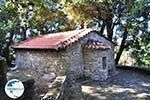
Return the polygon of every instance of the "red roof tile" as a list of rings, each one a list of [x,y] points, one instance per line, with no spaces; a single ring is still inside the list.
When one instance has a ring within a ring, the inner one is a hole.
[[[81,38],[88,34],[92,31],[94,30],[92,29],[80,29],[82,30],[77,30],[65,32],[56,33],[52,34],[49,34],[37,37],[27,40],[26,40],[22,42],[17,45],[14,45],[13,48],[16,49],[56,49],[56,50],[60,48],[63,48],[71,44],[76,41],[77,41]]]
[[[90,40],[84,45],[85,48],[94,49],[102,49],[102,50],[106,49],[110,49],[110,47],[106,45],[105,45],[102,43],[98,41],[94,41]]]

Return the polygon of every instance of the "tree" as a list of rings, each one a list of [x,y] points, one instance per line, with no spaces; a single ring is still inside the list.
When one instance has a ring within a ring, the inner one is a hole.
[[[9,59],[8,55],[9,47],[13,43],[14,37],[20,36],[18,40],[24,40],[30,37],[35,35],[56,32],[60,31],[64,31],[77,28],[78,23],[83,28],[85,24],[89,27],[97,27],[99,30],[99,34],[104,35],[106,34],[109,39],[115,42],[118,42],[118,39],[122,39],[116,51],[117,52],[116,57],[116,64],[118,64],[120,58],[124,50],[132,48],[134,51],[138,49],[137,41],[142,44],[138,45],[143,47],[148,49],[143,51],[147,54],[149,47],[144,47],[144,45],[149,40],[149,38],[145,38],[145,36],[149,36],[148,26],[149,18],[149,1],[147,0],[91,0],[7,0],[0,9],[0,29],[2,33],[0,35],[4,37],[0,40],[2,45],[3,44],[7,45],[2,47],[6,49],[2,50],[5,57]],[[137,53],[133,53],[133,58],[137,58],[134,56],[139,54],[139,52],[143,52],[142,50]],[[5,38],[6,33],[9,33],[9,37]],[[30,34],[27,34],[27,31],[30,31]],[[139,34],[143,34],[140,37]],[[148,57],[146,57],[146,63]],[[137,56],[138,61],[140,60]]]
[[[143,34],[149,34],[146,31],[148,28],[146,23],[148,23],[149,17],[149,6],[148,8],[149,3],[148,0],[133,0],[135,1],[127,0],[95,0],[97,1],[89,0],[67,0],[65,4],[64,2],[64,9],[68,14],[69,18],[75,22],[75,23],[78,22],[82,25],[82,23],[86,22],[89,26],[91,22],[97,21],[99,25],[98,27],[101,28],[99,33],[101,34],[105,34],[104,30],[106,29],[107,33],[106,32],[108,39],[115,41],[116,41],[121,38],[122,38],[119,48],[117,52],[115,61],[117,65],[124,49],[131,48],[137,38],[136,36],[141,33],[138,32],[141,31],[142,31]],[[140,19],[143,18],[143,19],[141,22]],[[139,38],[143,38],[145,37],[141,37]],[[144,26],[143,28],[141,27]],[[142,28],[137,28],[140,27]]]
[[[29,35],[33,36],[37,35],[39,34],[34,34],[40,32],[41,34],[44,33],[48,33],[53,32],[57,29],[58,25],[55,24],[59,23],[57,24],[62,23],[65,19],[65,14],[57,8],[57,4],[52,1],[48,1],[44,0],[45,1],[37,0],[33,0],[35,1],[29,0],[6,0],[8,1],[4,2],[3,7],[0,8],[0,29],[2,33],[0,34],[2,37],[0,41],[1,51],[1,55],[5,57],[7,61],[8,66],[12,66],[11,63],[12,57],[9,55],[12,53],[11,50],[10,46],[11,46],[16,38],[22,41],[25,40],[30,37],[27,33],[28,29],[29,30],[31,34]],[[58,15],[59,12],[59,17]],[[54,27],[53,29],[51,28]]]

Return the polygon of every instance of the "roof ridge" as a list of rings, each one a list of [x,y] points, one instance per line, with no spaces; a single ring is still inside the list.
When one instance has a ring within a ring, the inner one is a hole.
[[[68,39],[65,40],[63,42],[61,42],[63,46],[63,47],[65,47],[71,44],[70,43],[73,43],[84,37],[85,36],[93,30],[90,28],[91,30],[87,31],[86,34],[83,34],[85,32],[85,30],[87,30],[87,29],[84,29],[77,34],[76,34],[73,36],[68,38]],[[83,34],[82,37],[81,36],[79,36],[79,34]],[[69,43],[69,42],[71,42]]]
[[[95,31],[91,28],[86,28],[88,29],[74,30],[65,32],[50,34],[43,35],[31,38],[21,42],[18,44],[13,46],[13,48],[18,49],[56,49],[56,50],[60,48],[64,48],[69,45],[70,45],[75,42],[80,40],[81,38],[85,37],[85,36],[93,31]]]

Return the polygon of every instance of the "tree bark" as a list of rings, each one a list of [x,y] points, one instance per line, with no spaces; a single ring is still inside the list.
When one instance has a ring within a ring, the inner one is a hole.
[[[80,25],[80,29],[84,29],[84,22],[82,21]]]
[[[112,40],[113,34],[112,23],[113,25],[113,16],[114,15],[110,14],[105,21],[106,22],[106,26],[108,39]]]
[[[2,56],[2,49],[3,45],[1,43],[0,45],[0,56]]]
[[[124,49],[125,48],[126,48],[125,42],[126,43],[127,36],[128,32],[126,27],[125,30],[123,34],[123,39],[122,39],[120,47],[115,60],[116,64],[117,65],[119,61],[121,56]]]
[[[4,56],[6,59],[7,65],[10,66],[11,66],[11,60],[9,54],[10,53],[9,48],[12,42],[12,39],[14,35],[14,32],[12,32],[11,34],[10,32],[10,37],[6,39],[6,42],[3,50],[2,51],[3,58]]]
[[[24,27],[22,27],[22,32],[23,36],[22,39],[23,41],[27,39],[26,32],[27,29]]]
[[[5,84],[7,81],[7,74],[6,76],[7,72],[7,68],[6,61],[3,57],[0,56],[0,81],[1,79],[0,83],[0,87],[3,87],[0,89],[4,88]]]
[[[106,25],[104,20],[103,23],[101,27],[101,29],[99,33],[101,35],[103,35],[105,27]]]

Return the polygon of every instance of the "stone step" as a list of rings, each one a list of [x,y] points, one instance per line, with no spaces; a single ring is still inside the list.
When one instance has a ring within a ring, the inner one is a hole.
[[[56,100],[56,99],[60,93],[60,91],[61,87],[65,80],[66,76],[57,76],[56,79],[52,82],[53,83],[49,85],[49,89],[47,93],[46,93],[42,99],[43,100]]]

